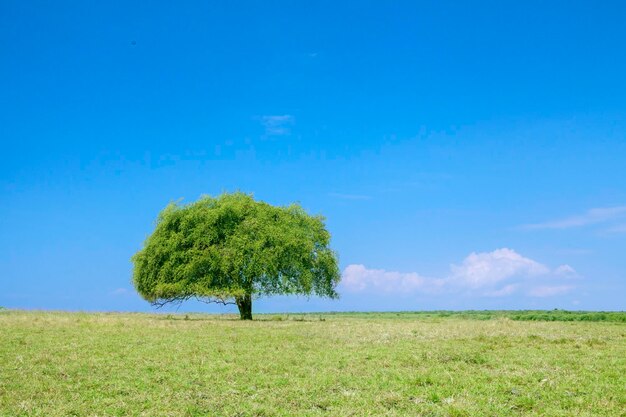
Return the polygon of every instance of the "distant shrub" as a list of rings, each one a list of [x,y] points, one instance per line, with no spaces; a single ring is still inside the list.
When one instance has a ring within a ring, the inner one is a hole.
[[[601,322],[626,322],[626,312],[597,312],[575,311],[554,310],[550,311],[520,311],[510,312],[508,316],[511,320],[522,321],[578,321]],[[507,312],[503,312],[503,316],[507,316]]]
[[[599,322],[626,322],[626,311],[607,312],[571,311],[556,309],[552,310],[477,310],[455,311],[439,310],[441,311],[390,312],[386,313],[382,312],[360,313],[356,312],[346,313],[334,313],[324,314],[325,316],[336,315],[349,316],[359,318],[398,318],[411,320],[412,319],[453,319],[488,320],[507,319],[517,321],[543,321],[566,322],[578,321]]]

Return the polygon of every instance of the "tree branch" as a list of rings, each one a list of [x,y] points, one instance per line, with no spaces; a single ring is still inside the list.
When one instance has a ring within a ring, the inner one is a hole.
[[[206,298],[199,296],[191,294],[189,295],[183,295],[170,298],[166,299],[158,299],[150,303],[152,306],[158,309],[162,308],[168,304],[177,304],[179,308],[179,306],[185,301],[192,299],[208,304],[214,303],[218,304],[227,305],[236,305],[236,301],[229,301],[225,298],[220,297],[210,298]]]
[[[201,297],[195,296],[196,300],[208,304],[213,303],[225,305],[236,305],[236,301],[227,301],[226,299],[217,297],[212,299],[205,299]]]

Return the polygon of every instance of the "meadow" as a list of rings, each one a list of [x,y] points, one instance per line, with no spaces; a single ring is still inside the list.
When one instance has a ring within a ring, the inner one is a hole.
[[[542,312],[472,312],[360,313],[285,315],[255,315],[255,321],[241,321],[229,315],[31,312],[0,310],[0,416],[442,416],[626,416],[626,313]]]

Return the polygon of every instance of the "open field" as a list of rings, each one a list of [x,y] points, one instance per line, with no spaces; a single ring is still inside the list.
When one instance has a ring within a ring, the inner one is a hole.
[[[622,322],[623,313],[604,313],[592,322],[578,316],[577,321],[541,321],[539,314],[563,316],[570,313],[537,312],[515,313],[500,312],[291,315],[256,315],[254,322],[241,322],[233,316],[57,313],[10,311],[0,311],[0,416],[95,416],[124,415],[165,416],[367,416],[626,416],[626,323]]]

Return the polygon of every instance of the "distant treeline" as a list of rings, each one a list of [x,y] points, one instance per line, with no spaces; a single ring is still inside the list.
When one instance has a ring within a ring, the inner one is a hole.
[[[466,318],[473,318],[481,320],[487,320],[501,318],[506,318],[518,321],[587,321],[598,322],[602,321],[617,322],[626,322],[626,312],[601,312],[579,311],[556,310],[530,310],[508,311],[476,311],[452,312],[441,312],[441,317],[457,315]]]
[[[449,311],[383,312],[366,312],[326,313],[324,314],[369,318],[403,318],[407,319],[414,318],[451,318],[481,320],[488,320],[505,318],[517,321],[578,321],[601,322],[626,322],[626,312],[622,311],[601,312],[591,311],[571,311],[557,309],[553,310],[483,310]]]

